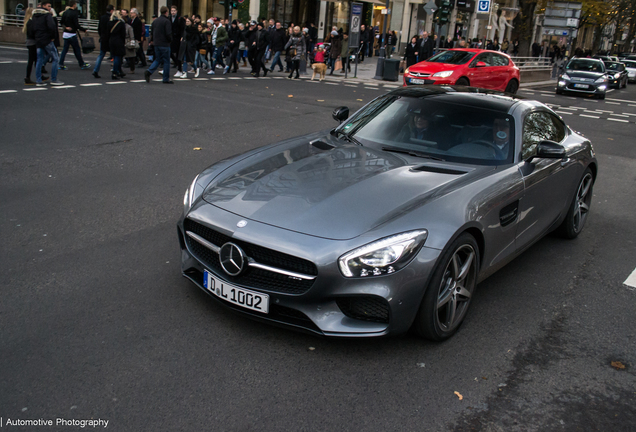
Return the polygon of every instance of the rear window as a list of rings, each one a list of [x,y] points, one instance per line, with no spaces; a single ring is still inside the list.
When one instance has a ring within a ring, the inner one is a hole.
[[[578,71],[594,72],[601,73],[605,72],[604,66],[602,62],[597,60],[576,59],[569,62],[566,68],[567,70]]]
[[[624,70],[624,68],[623,64],[619,63],[607,63],[606,66],[607,70],[616,71],[620,71]]]
[[[457,65],[466,63],[473,57],[475,53],[471,52],[463,51],[445,51],[434,56],[428,59],[427,62],[437,62],[442,63],[453,64]]]

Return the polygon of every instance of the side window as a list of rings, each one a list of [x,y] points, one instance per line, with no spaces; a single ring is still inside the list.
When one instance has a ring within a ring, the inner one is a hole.
[[[488,66],[492,66],[491,61],[491,57],[490,53],[483,53],[479,55],[478,55],[473,62],[473,66],[476,66],[477,62],[483,62]]]
[[[544,140],[549,140],[559,143],[565,138],[565,127],[561,121],[553,115],[547,112],[533,112],[526,116],[523,126],[522,137],[522,159],[524,160],[536,153],[536,148],[538,143]]]
[[[493,60],[493,64],[496,66],[507,66],[509,63],[508,59],[506,57],[496,54],[492,54]]]

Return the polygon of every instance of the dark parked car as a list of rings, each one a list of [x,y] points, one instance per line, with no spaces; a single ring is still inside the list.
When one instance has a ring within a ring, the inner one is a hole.
[[[564,73],[559,76],[556,91],[557,94],[562,94],[566,92],[571,92],[592,95],[599,99],[604,99],[608,88],[608,77],[604,62],[598,59],[584,58],[573,58],[566,66]]]
[[[608,83],[610,87],[621,88],[626,88],[628,81],[628,72],[626,69],[626,65],[621,62],[612,62],[606,61],[605,64],[606,70],[608,77]]]
[[[397,89],[374,100],[349,117],[347,107],[336,109],[333,116],[342,123],[336,128],[268,145],[219,162],[199,173],[185,193],[183,215],[177,224],[183,275],[222,304],[251,318],[328,336],[367,337],[401,333],[412,327],[422,336],[436,341],[453,336],[465,317],[479,282],[496,271],[554,229],[568,239],[579,235],[588,217],[598,165],[590,142],[570,129],[556,113],[541,103],[468,87],[428,86]],[[515,286],[515,290],[529,290],[533,287]]]

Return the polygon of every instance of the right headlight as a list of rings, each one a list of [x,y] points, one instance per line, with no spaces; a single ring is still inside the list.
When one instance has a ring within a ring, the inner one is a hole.
[[[345,254],[338,259],[339,265],[342,274],[346,277],[355,277],[378,276],[386,274],[390,274],[406,266],[413,258],[424,243],[428,234],[427,230],[416,230],[395,235],[381,239],[363,246]]]
[[[197,175],[192,182],[188,189],[186,189],[184,196],[184,213],[187,213],[192,205],[193,202],[196,198],[196,192],[195,190],[199,176],[200,175]]]
[[[603,76],[599,78],[594,82],[598,83],[602,83],[607,81],[607,77]]]

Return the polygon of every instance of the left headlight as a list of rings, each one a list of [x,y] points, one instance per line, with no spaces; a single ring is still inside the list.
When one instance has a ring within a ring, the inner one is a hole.
[[[404,74],[408,74],[409,72],[409,68],[406,68],[404,72]]]
[[[195,198],[196,198],[195,193],[195,189],[199,175],[197,175],[192,182],[188,189],[186,189],[184,196],[184,213],[188,211],[190,208]]]
[[[614,76],[615,80],[616,79],[620,78],[621,74],[620,73],[616,73]]]
[[[339,258],[339,266],[342,273],[345,277],[354,277],[377,276],[392,273],[406,266],[414,257],[426,240],[428,233],[426,230],[417,230],[399,234],[381,239],[363,246],[345,254]]]
[[[604,76],[599,78],[594,82],[598,83],[601,83],[606,82],[607,78]]]
[[[442,72],[438,72],[432,75],[434,77],[443,77],[443,78],[451,76],[453,73],[453,71],[440,71]]]

